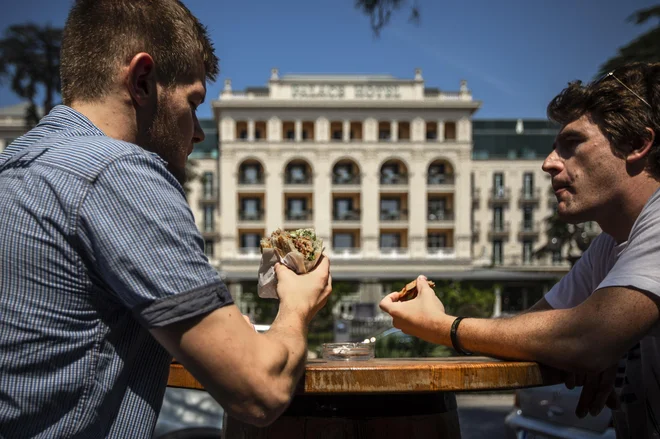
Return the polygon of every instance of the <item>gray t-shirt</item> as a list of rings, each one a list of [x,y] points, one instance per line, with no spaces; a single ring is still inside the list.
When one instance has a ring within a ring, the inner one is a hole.
[[[656,191],[646,204],[633,226],[627,241],[617,245],[611,236],[604,233],[598,236],[569,273],[545,295],[546,301],[555,309],[573,308],[583,302],[596,290],[608,287],[631,287],[645,291],[660,298],[660,271],[657,266],[660,259],[660,191]],[[618,439],[660,438],[660,327],[657,323],[625,357],[625,373],[618,377],[616,384],[622,408],[613,413]]]

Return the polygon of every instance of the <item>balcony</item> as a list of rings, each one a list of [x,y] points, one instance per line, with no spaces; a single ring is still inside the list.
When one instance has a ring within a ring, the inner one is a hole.
[[[238,211],[238,216],[239,222],[244,223],[263,223],[265,215],[265,211],[260,210],[255,212],[251,211],[250,212],[242,211]]]
[[[361,185],[361,177],[359,174],[351,175],[345,175],[333,174],[332,181],[333,185]]]
[[[403,173],[397,174],[381,174],[380,179],[380,184],[385,186],[406,185],[408,184],[408,175]]]
[[[354,248],[350,247],[348,248],[333,248],[331,254],[332,258],[347,259],[358,259],[362,258],[362,248]]]
[[[489,239],[498,238],[508,238],[510,231],[510,224],[507,220],[507,222],[500,222],[502,223],[494,222],[496,223],[491,222],[489,226]]]
[[[340,214],[337,213],[333,214],[333,221],[338,228],[359,228],[361,219],[361,213],[359,209],[355,209],[348,212],[343,212]]]
[[[437,211],[429,212],[427,218],[428,223],[436,225],[439,224],[446,224],[449,226],[453,225],[454,220],[454,216],[453,212],[445,210],[446,211]]]
[[[452,192],[454,191],[455,180],[455,176],[452,174],[427,174],[427,192],[433,193]]]
[[[205,204],[213,203],[217,203],[217,192],[214,190],[204,190],[200,198],[200,201]]]
[[[538,204],[540,200],[540,188],[534,188],[533,190],[522,188],[520,194],[519,200],[521,204]]]
[[[256,177],[252,177],[252,178],[242,175],[240,176],[239,177],[238,184],[241,185],[263,185],[264,183],[264,176],[260,175]]]
[[[260,248],[250,247],[246,247],[248,248],[239,248],[238,253],[238,258],[241,259],[250,259],[257,260],[261,258],[261,252]]]
[[[381,246],[380,251],[380,258],[385,259],[405,259],[410,258],[410,253],[408,248],[388,247],[386,248]]]
[[[390,210],[391,211],[385,210],[381,210],[380,217],[381,222],[407,222],[408,218],[408,210],[396,210],[398,211]]]
[[[490,192],[490,198],[489,200],[491,204],[505,204],[510,202],[511,192],[510,188],[500,187],[495,187]]]
[[[526,221],[522,220],[519,225],[519,230],[518,234],[520,238],[537,238],[541,230],[540,221]]]
[[[428,247],[427,250],[427,257],[431,259],[455,259],[456,255],[455,248],[451,247]]]
[[[298,212],[287,212],[285,216],[286,221],[311,221],[313,217],[313,212],[310,208],[310,210],[306,210]]]

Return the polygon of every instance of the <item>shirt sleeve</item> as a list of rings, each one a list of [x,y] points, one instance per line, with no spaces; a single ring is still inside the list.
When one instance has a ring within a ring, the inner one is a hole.
[[[204,314],[233,302],[229,292],[203,252],[204,244],[180,186],[163,165],[148,155],[135,153],[116,160],[105,168],[93,183],[80,209],[79,219],[81,239],[96,276],[121,303],[130,309],[144,327],[159,327]]]
[[[622,251],[614,265],[602,282],[598,285],[598,289],[609,287],[630,287],[647,292],[656,296],[660,296],[660,272],[657,267],[660,260],[660,204],[660,194],[656,192],[636,221],[631,231],[626,248]]]
[[[609,257],[614,246],[614,239],[602,232],[594,241],[568,273],[545,295],[545,299],[552,308],[557,309],[565,309],[574,307],[582,303],[592,294],[599,282],[603,279],[609,268],[607,266]]]

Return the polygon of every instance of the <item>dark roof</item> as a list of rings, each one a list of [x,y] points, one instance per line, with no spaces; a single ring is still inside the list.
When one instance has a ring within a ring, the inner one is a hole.
[[[248,87],[245,89],[245,93],[253,93],[256,95],[260,95],[265,96],[269,95],[269,88],[267,87]]]
[[[440,95],[440,91],[439,88],[432,88],[426,87],[424,90],[424,96],[427,97],[437,97]]]
[[[473,159],[477,160],[500,159],[532,159],[536,160],[545,158],[551,149],[558,130],[557,125],[546,120],[526,120],[473,120]]]

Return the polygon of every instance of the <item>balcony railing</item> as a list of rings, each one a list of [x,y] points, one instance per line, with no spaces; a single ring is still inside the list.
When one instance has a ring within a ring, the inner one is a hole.
[[[401,173],[402,174],[385,175],[381,174],[380,181],[380,185],[403,185],[408,184],[408,175]]]
[[[539,234],[541,229],[539,221],[528,221],[522,220],[519,225],[519,234],[522,236],[535,236]]]
[[[538,203],[540,199],[540,188],[536,188],[532,189],[526,188],[528,189],[522,188],[520,194],[520,203]]]
[[[481,193],[480,188],[476,188],[476,187],[472,189],[472,202],[474,205],[478,205],[480,201],[481,195]]]
[[[362,255],[362,248],[355,248],[349,247],[347,248],[333,248],[332,252],[332,256],[338,258],[347,259],[360,258]]]
[[[479,236],[479,235],[481,228],[480,222],[476,221],[472,223],[472,230],[473,236]]]
[[[304,210],[306,211],[294,212],[287,212],[285,216],[286,220],[291,221],[307,221],[312,219],[313,215],[313,211],[311,210]]]
[[[260,248],[256,247],[247,247],[243,248],[239,248],[238,253],[239,258],[248,259],[257,259],[261,258],[261,253]]]
[[[254,212],[239,211],[239,220],[242,221],[261,221],[264,219],[265,211],[261,210]]]
[[[359,185],[361,182],[361,177],[357,174],[348,176],[335,174],[332,177],[332,183],[335,185]]]
[[[247,178],[244,176],[240,176],[238,181],[240,185],[263,185],[264,183],[264,177],[265,176],[261,175],[256,178]]]
[[[452,174],[427,174],[427,185],[453,185],[455,181],[455,176]]]
[[[216,195],[216,191],[214,190],[204,190],[202,193],[201,200],[204,202],[214,202],[217,200]]]
[[[489,233],[491,237],[497,237],[495,236],[503,237],[508,235],[510,230],[510,224],[507,220],[507,222],[491,222],[489,228]]]
[[[408,210],[393,211],[381,210],[380,217],[380,221],[404,221],[408,219]]]
[[[431,258],[444,259],[451,259],[456,257],[455,248],[451,247],[427,247],[427,256]]]
[[[311,176],[306,176],[303,178],[294,178],[290,175],[286,175],[285,178],[285,184],[290,185],[308,185],[312,184],[312,180]]]
[[[336,221],[359,221],[360,219],[360,212],[359,208],[354,210],[341,213],[343,214],[339,214],[337,213],[333,214],[333,220]]]
[[[380,254],[381,258],[394,259],[402,259],[410,257],[409,248],[388,247],[380,247]]]
[[[433,211],[428,213],[428,221],[431,222],[454,221],[454,216],[453,212],[449,211]]]
[[[505,203],[509,202],[510,198],[510,194],[511,192],[510,188],[500,187],[496,187],[491,190],[490,195],[490,199],[491,203]]]

